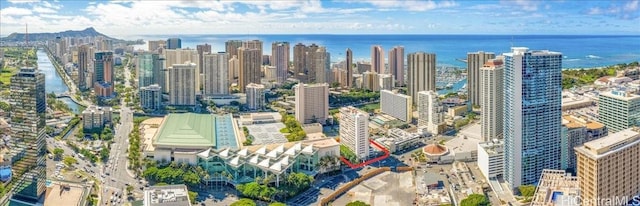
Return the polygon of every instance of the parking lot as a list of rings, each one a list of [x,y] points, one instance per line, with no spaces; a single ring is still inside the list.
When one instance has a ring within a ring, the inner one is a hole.
[[[349,170],[338,175],[322,179],[322,180],[315,182],[313,186],[309,189],[290,200],[287,201],[287,205],[296,206],[300,206],[315,205],[323,198],[334,192],[334,191],[345,183],[349,182],[359,177],[359,174],[354,170]]]

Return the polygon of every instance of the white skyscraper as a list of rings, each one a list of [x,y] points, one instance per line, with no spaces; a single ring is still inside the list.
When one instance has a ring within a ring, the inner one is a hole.
[[[368,124],[369,114],[363,111],[357,109],[351,106],[340,108],[340,143],[352,150],[359,159],[363,160],[368,158],[369,154],[369,137]]]
[[[382,113],[386,114],[399,119],[406,122],[411,122],[412,118],[411,114],[412,112],[412,101],[410,96],[398,93],[397,91],[381,90],[380,93],[380,104]]]
[[[228,55],[225,53],[219,53],[215,54],[204,54],[203,58],[204,90],[204,97],[211,97],[215,95],[224,95],[229,94],[228,69]]]
[[[521,185],[534,184],[538,181],[544,169],[560,169],[562,113],[561,109],[562,99],[562,54],[558,52],[544,51],[532,51],[524,47],[513,47],[511,53],[505,53],[504,84],[504,125],[503,134],[505,145],[505,170],[504,179],[513,189]]]
[[[417,105],[418,113],[418,128],[426,128],[427,131],[433,134],[440,134],[444,129],[444,120],[445,112],[444,107],[440,101],[436,92],[432,91],[421,91],[417,93],[418,97]]]
[[[251,83],[246,86],[246,91],[247,105],[250,110],[259,110],[263,108],[265,103],[265,93],[264,95],[265,86],[261,84],[257,84]]]
[[[480,102],[482,114],[481,135],[484,141],[489,141],[493,139],[501,139],[503,130],[503,73],[504,67],[502,58],[489,60],[480,70]]]

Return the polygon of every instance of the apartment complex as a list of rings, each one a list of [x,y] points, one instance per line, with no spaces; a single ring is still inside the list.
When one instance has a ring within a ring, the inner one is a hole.
[[[353,53],[351,49],[347,48],[345,53],[346,53],[345,69],[346,71],[346,84],[341,85],[346,88],[352,88],[353,86],[353,73],[354,75],[353,69],[354,65],[353,64]]]
[[[636,126],[640,124],[640,95],[621,89],[615,89],[611,91],[600,93],[598,100],[598,108],[599,120],[612,132],[616,132],[624,130],[632,126]]]
[[[479,68],[479,91],[480,93],[479,98],[482,113],[481,118],[481,135],[484,141],[489,141],[496,138],[501,139],[503,131],[503,77],[504,65],[502,59],[491,59],[486,62],[482,68]]]
[[[409,54],[407,58],[408,70],[408,80],[407,84],[408,90],[408,95],[413,98],[413,104],[417,104],[418,98],[417,99],[418,92],[425,91],[436,91],[436,82],[435,78],[436,72],[436,55],[432,53],[417,52]]]
[[[263,109],[263,108],[265,104],[265,96],[264,92],[265,90],[265,86],[261,84],[256,84],[252,83],[247,85],[246,90],[247,105],[250,110],[258,110]]]
[[[276,82],[282,83],[287,80],[288,74],[288,68],[290,60],[290,46],[289,42],[272,42],[272,48],[271,59],[270,64],[276,68]]]
[[[261,74],[262,56],[261,49],[253,48],[248,48],[242,47],[238,48],[239,66],[239,72],[238,85],[241,92],[245,92],[245,89],[248,84],[253,83],[260,84]]]
[[[328,112],[329,106],[328,98],[329,92],[329,86],[326,82],[321,84],[298,84],[293,87],[293,89],[295,92],[295,114],[296,120],[303,124],[314,123],[318,123],[325,124],[327,119],[329,116]]]
[[[560,160],[561,164],[560,169],[572,171],[575,173],[576,165],[576,155],[573,148],[583,145],[586,141],[587,142],[604,137],[608,135],[607,127],[601,123],[578,116],[570,115],[563,115],[562,125],[561,154]]]
[[[95,52],[93,80],[94,88],[98,97],[111,97],[113,94],[113,89],[114,85],[113,83],[114,79],[113,60],[113,52]]]
[[[530,205],[533,206],[575,205],[579,205],[580,191],[578,178],[570,174],[572,173],[567,173],[563,170],[552,170],[546,169],[543,170]]]
[[[477,52],[471,52],[467,54],[467,88],[469,100],[472,105],[477,105],[481,106],[482,102],[480,98],[483,90],[481,88],[481,73],[480,69],[484,67],[488,60],[496,58],[494,53],[488,53],[481,51]]]
[[[477,158],[477,163],[479,169],[487,180],[488,181],[495,181],[497,177],[502,177],[504,173],[504,141],[496,139],[485,142],[478,143]]]
[[[138,88],[142,88],[154,84],[159,84],[165,79],[160,79],[165,77],[162,75],[164,68],[164,58],[161,58],[159,54],[153,53],[145,53],[137,56],[138,61],[136,65],[138,72]]]
[[[196,103],[196,89],[197,85],[195,80],[197,75],[196,74],[196,63],[187,62],[184,64],[175,64],[168,69],[169,79],[168,83],[169,87],[169,105],[180,106],[194,106]]]
[[[412,122],[412,101],[410,96],[398,93],[397,91],[381,90],[380,93],[380,104],[381,112],[403,121],[406,122]]]
[[[372,72],[378,73],[379,74],[383,74],[388,73],[385,68],[385,64],[384,60],[385,60],[384,56],[384,52],[383,48],[379,45],[375,45],[371,47],[371,58]]]
[[[85,109],[82,113],[83,129],[85,130],[100,129],[104,127],[108,123],[112,123],[112,112],[113,112],[111,107],[99,107],[92,105]]]
[[[215,95],[225,95],[229,94],[229,89],[228,66],[228,54],[224,53],[217,53],[215,54],[206,54],[202,57],[203,61],[203,71],[204,80],[203,82],[204,86],[204,90],[203,97],[211,97]]]
[[[153,84],[148,86],[140,88],[140,99],[141,107],[144,109],[154,111],[162,109],[162,88],[157,84]]]
[[[369,114],[354,107],[350,106],[340,108],[340,143],[345,146],[349,148],[359,159],[363,160],[368,158],[369,154],[369,130],[368,126],[369,122]]]
[[[575,148],[577,156],[577,172],[581,194],[582,205],[587,206],[614,205],[623,205],[632,200],[633,197],[640,194],[640,170],[636,169],[640,167],[640,134],[637,128],[630,128],[587,143],[582,146]]]
[[[560,169],[560,153],[562,113],[561,109],[562,89],[562,54],[558,52],[546,51],[536,51],[523,47],[513,47],[511,53],[505,53],[504,84],[504,104],[503,135],[505,142],[505,180],[513,189],[521,185],[533,184],[538,181],[543,169]]]
[[[418,114],[418,127],[431,133],[435,135],[440,134],[444,131],[446,125],[444,121],[444,117],[446,112],[439,98],[437,93],[433,91],[422,91],[417,93],[418,102],[417,106]]]

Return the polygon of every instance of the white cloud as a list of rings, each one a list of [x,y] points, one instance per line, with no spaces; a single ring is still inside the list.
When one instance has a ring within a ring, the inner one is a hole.
[[[30,10],[22,8],[12,7],[8,7],[0,10],[0,14],[2,17],[11,16],[18,16],[31,15],[32,13]]]
[[[13,4],[18,4],[31,3],[40,2],[40,0],[6,0],[9,2]]]
[[[631,1],[624,5],[623,10],[626,11],[634,11],[638,10],[639,6],[639,0],[633,0],[635,1]]]
[[[366,1],[362,1],[370,4],[380,9],[399,9],[413,11],[424,11],[431,10],[439,8],[447,8],[454,7],[458,5],[455,1],[443,1],[437,2],[430,0],[425,1],[421,0],[397,0],[393,1],[389,0],[368,0]]]
[[[32,8],[32,10],[37,13],[49,13],[49,14],[53,13],[57,13],[57,11],[51,8],[36,6]]]

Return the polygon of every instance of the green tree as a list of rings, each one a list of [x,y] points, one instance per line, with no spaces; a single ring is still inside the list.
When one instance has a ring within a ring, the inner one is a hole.
[[[188,191],[188,193],[189,199],[192,204],[196,204],[196,198],[198,194],[197,192]]]
[[[353,201],[355,202],[351,202],[347,204],[345,205],[347,206],[369,206],[371,205],[364,203],[366,202],[358,201]]]
[[[66,156],[66,158],[65,156],[63,160],[64,164],[67,164],[65,165],[70,166],[77,163],[77,160],[74,158],[70,156]]]
[[[483,195],[479,194],[471,194],[466,198],[462,200],[460,205],[463,206],[488,206],[490,203],[488,199]]]
[[[100,152],[100,158],[102,161],[102,162],[106,163],[108,161],[109,157],[109,149],[107,147],[103,147]]]
[[[55,159],[60,159],[64,153],[64,150],[60,148],[55,148],[53,151],[53,152]]]
[[[245,198],[243,198],[231,204],[230,206],[256,206],[256,204],[253,200]]]
[[[286,204],[278,202],[275,202],[268,205],[269,206],[286,206]]]
[[[525,197],[532,197],[534,194],[536,189],[535,186],[531,185],[522,185],[518,187],[518,189],[521,195]]]

